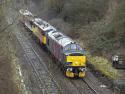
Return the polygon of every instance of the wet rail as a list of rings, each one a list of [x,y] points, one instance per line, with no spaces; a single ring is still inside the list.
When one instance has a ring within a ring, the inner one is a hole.
[[[37,82],[36,84],[40,85],[38,86],[42,94],[57,94],[61,93],[61,89],[60,91],[59,86],[57,82],[53,79],[52,79],[51,75],[48,70],[41,57],[39,57],[39,56],[33,48],[31,44],[28,40],[29,39],[25,37],[22,33],[23,32],[15,32],[17,38],[24,51],[25,55],[24,53],[26,59],[31,67],[33,68],[33,73]]]

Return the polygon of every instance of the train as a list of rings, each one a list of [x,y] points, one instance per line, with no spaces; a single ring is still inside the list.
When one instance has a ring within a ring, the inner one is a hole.
[[[19,12],[20,14],[20,22],[34,34],[32,35],[35,35],[39,41],[39,42],[44,48],[48,48],[47,49],[56,60],[58,60],[59,66],[63,72],[66,77],[73,78],[77,77],[82,78],[84,78],[86,74],[86,66],[87,58],[85,54],[85,49],[82,48],[78,43],[74,41],[69,37],[64,34],[51,25],[46,21],[38,17],[33,15],[30,11],[21,9]]]

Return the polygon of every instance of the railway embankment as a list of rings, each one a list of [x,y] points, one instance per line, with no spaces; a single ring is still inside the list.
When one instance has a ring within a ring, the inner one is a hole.
[[[3,32],[1,35],[0,33],[0,84],[1,82],[0,89],[0,94],[9,94],[7,93],[14,94],[18,94],[19,90],[19,88],[17,84],[19,81],[19,76],[18,78],[17,74],[18,69],[17,71],[16,59],[15,57],[14,50],[10,47],[9,38],[8,40],[9,35],[6,33],[5,32],[3,36]]]

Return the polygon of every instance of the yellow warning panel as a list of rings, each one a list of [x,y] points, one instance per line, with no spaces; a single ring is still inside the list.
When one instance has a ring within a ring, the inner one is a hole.
[[[45,44],[46,44],[46,36],[42,36],[42,43]]]
[[[38,27],[34,26],[32,26],[32,32],[35,33],[33,34],[39,38],[40,33]]]
[[[86,66],[86,56],[67,56],[67,62],[71,62],[71,66]]]

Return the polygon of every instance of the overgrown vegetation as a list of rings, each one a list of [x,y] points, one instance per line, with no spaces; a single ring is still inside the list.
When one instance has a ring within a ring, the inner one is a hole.
[[[48,11],[53,11],[53,14],[51,12],[51,15],[48,15],[46,16],[50,16],[50,18],[55,20],[50,21],[55,24],[56,22],[57,26],[56,24],[57,27],[59,23],[57,20],[59,19],[62,24],[66,24],[67,26],[67,23],[72,25],[69,29],[63,30],[65,29],[60,27],[60,29],[64,29],[62,30],[68,32],[71,32],[66,34],[68,34],[72,37],[80,40],[83,41],[86,46],[92,53],[96,53],[98,55],[103,55],[103,56],[108,53],[110,55],[115,53],[119,48],[123,48],[125,45],[125,41],[124,36],[125,38],[124,25],[124,18],[125,12],[124,14],[125,5],[125,1],[123,0],[119,1],[115,0],[44,0],[44,1],[46,4],[46,6],[44,6],[44,9],[48,9]],[[55,12],[56,16],[52,17],[54,16],[51,17]],[[107,20],[106,16],[110,16],[109,17]],[[114,50],[111,52],[112,48]],[[117,3],[117,6],[114,4]],[[115,10],[114,7],[117,7]],[[111,5],[110,3],[111,1]]]
[[[125,29],[124,25],[125,21],[125,1],[123,0],[117,1],[119,0],[45,0],[47,6],[50,6],[46,9],[48,9],[48,11],[55,11],[50,14],[54,13],[57,15],[55,16],[48,15],[46,16],[50,16],[51,19],[49,19],[51,23],[74,39],[79,41],[79,43],[89,51],[90,51],[92,55],[89,59],[95,67],[95,68],[99,70],[103,73],[112,78],[116,78],[117,72],[116,70],[112,68],[110,61],[107,61],[106,58],[111,61],[111,56],[116,53],[125,53],[124,49],[125,45]],[[107,57],[105,58],[97,57],[92,57],[94,56],[98,56]],[[66,26],[70,27],[69,28],[68,30]],[[116,74],[115,76],[113,75]]]
[[[124,36],[125,38],[125,33],[124,29],[125,30],[124,26],[125,20],[124,15],[125,17],[125,10],[124,12],[125,6],[124,8],[125,4],[125,0],[124,2],[123,0],[119,2],[119,3],[117,1],[113,0],[110,1],[115,1],[117,3],[118,3],[118,4],[116,9],[114,11],[113,9],[114,13],[113,15],[113,13],[109,16],[111,16],[111,20],[107,22],[107,20],[103,20],[92,23],[89,24],[85,26],[81,26],[79,30],[77,30],[81,32],[79,32],[79,36],[83,31],[83,37],[80,38],[80,40],[84,40],[84,43],[85,41],[87,47],[91,49],[89,50],[94,53],[98,53],[98,55],[108,56],[113,54],[116,53],[120,53],[124,54],[124,50],[123,49],[125,46],[125,41]],[[107,15],[109,14],[105,14],[105,16]]]
[[[96,21],[102,18],[107,8],[107,2],[110,0],[93,0],[95,1],[91,0],[45,0],[46,3],[47,1],[50,10],[52,10],[56,12],[57,14],[57,16],[61,17],[64,21],[73,23],[74,24],[87,24],[91,22]]]
[[[106,76],[112,79],[117,79],[121,76],[120,75],[117,70],[118,69],[113,68],[111,63],[105,58],[100,57],[96,56],[97,57],[90,57],[89,59],[89,63],[90,61],[93,66],[94,66],[95,70],[99,71]]]

